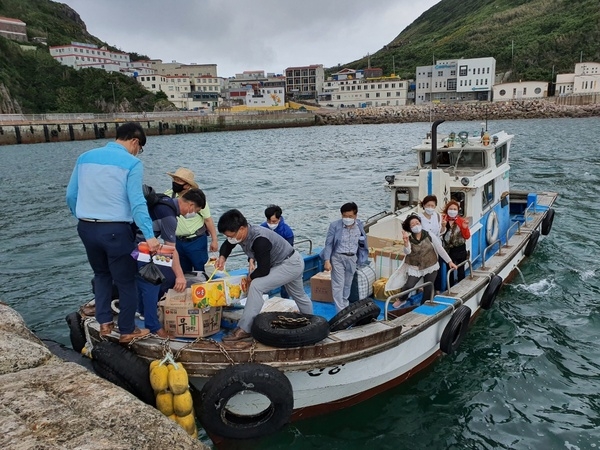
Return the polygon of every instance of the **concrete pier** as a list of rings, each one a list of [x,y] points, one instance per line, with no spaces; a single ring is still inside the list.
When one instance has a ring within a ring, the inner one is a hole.
[[[80,365],[62,360],[54,355],[26,326],[21,316],[6,304],[0,302],[0,448],[9,450],[42,449],[145,449],[152,450],[161,448],[178,449],[209,449],[202,442],[193,439],[178,425],[164,416],[156,409],[145,404],[126,391],[100,378]]]
[[[156,113],[148,113],[153,117],[145,117],[141,115],[133,117],[116,117],[109,119],[79,119],[74,118],[51,120],[43,117],[39,118],[30,118],[26,116],[6,118],[0,118],[0,145],[28,144],[99,139],[114,139],[117,127],[123,123],[131,121],[139,122],[144,128],[146,135],[151,136],[238,130],[312,126],[316,124],[315,114],[308,112],[272,112],[274,113],[236,114],[216,114],[181,116],[168,116],[156,117]]]

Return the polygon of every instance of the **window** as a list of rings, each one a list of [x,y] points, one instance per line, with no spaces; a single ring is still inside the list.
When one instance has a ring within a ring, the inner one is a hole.
[[[527,91],[527,89],[525,86],[523,89],[523,95],[526,95]]]
[[[493,203],[494,197],[494,182],[493,180],[485,184],[482,193],[482,208],[484,208],[488,206]]]
[[[386,94],[387,97],[391,97],[391,92],[387,92],[387,96]]]
[[[378,91],[376,94],[377,99],[378,98],[380,97],[380,93]]]
[[[448,79],[447,84],[447,89],[451,91],[452,90],[456,90],[457,85],[456,84],[457,79]]]
[[[495,158],[496,166],[498,166],[503,163],[506,162],[506,156],[507,158],[506,151],[507,147],[505,143],[495,149]]]
[[[438,71],[437,75],[439,76],[437,77],[442,77],[443,75],[443,71]]]
[[[370,94],[368,93],[366,93],[365,96],[365,98],[370,98]]]
[[[459,66],[459,76],[467,76],[467,72],[468,68],[467,66]]]
[[[450,72],[450,76],[455,76],[456,74],[456,70],[451,70]]]

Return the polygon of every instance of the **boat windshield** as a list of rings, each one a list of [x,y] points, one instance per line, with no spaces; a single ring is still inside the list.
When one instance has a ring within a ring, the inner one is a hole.
[[[481,151],[468,151],[460,148],[452,151],[442,150],[438,150],[438,167],[440,168],[457,166],[459,168],[466,168],[483,169],[485,166],[485,152]],[[420,158],[421,166],[431,165],[431,151],[422,151],[420,154]]]

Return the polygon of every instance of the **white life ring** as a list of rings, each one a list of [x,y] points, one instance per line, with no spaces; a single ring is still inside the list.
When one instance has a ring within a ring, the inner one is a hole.
[[[494,210],[489,213],[489,214],[486,226],[486,236],[487,244],[490,245],[498,239],[499,229],[499,225],[497,216]]]

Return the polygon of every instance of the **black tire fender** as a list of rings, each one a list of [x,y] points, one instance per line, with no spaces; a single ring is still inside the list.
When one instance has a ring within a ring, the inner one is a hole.
[[[545,236],[549,234],[551,230],[553,223],[555,212],[554,208],[549,208],[542,222],[541,229],[541,233]]]
[[[365,299],[366,301],[361,301],[351,305],[341,311],[329,321],[329,328],[331,332],[343,330],[355,326],[363,325],[371,322],[377,319],[381,311],[380,307],[370,299]]]
[[[193,392],[195,409],[201,424],[209,434],[229,439],[248,439],[257,438],[277,431],[290,421],[294,403],[292,386],[288,378],[281,372],[275,368],[266,365],[255,363],[244,363],[227,367],[209,379],[198,395]],[[268,399],[270,403],[266,408],[259,412],[251,415],[243,415],[228,409],[229,400],[240,393],[249,391],[260,394]]]
[[[536,229],[537,230],[533,230],[531,234],[528,242],[526,246],[524,251],[524,255],[528,257],[532,255],[534,251],[540,236],[540,231]]]
[[[77,312],[71,312],[65,319],[69,328],[70,339],[72,347],[76,352],[80,353],[84,347],[86,342],[85,332],[82,323],[82,319],[81,315]]]
[[[440,350],[446,354],[450,355],[458,349],[467,332],[471,314],[471,309],[465,305],[461,305],[456,309],[449,322],[446,326],[442,334],[440,341]]]
[[[155,396],[149,380],[149,362],[139,357],[134,353],[118,344],[108,341],[103,341],[94,345],[92,352],[92,364],[96,373],[107,380],[126,390],[144,402],[155,407]]]
[[[480,303],[480,307],[485,310],[490,309],[493,305],[495,301],[497,295],[502,285],[503,281],[502,277],[497,275],[493,275],[484,292],[481,299]]]
[[[329,333],[329,325],[326,319],[322,316],[288,312],[265,312],[257,315],[254,319],[251,331],[253,337],[258,341],[266,345],[282,348],[287,348],[311,345],[321,341],[327,337]],[[300,319],[304,318],[308,319],[308,324],[294,328],[285,328],[274,326],[273,323],[281,318],[286,319]]]

